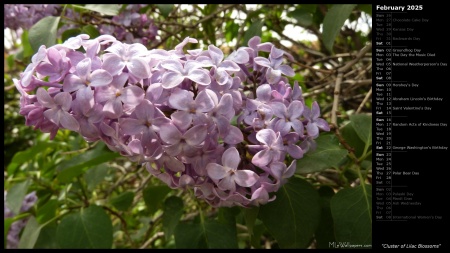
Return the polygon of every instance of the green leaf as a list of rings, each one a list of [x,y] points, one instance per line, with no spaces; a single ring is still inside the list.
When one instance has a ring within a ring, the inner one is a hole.
[[[336,241],[339,242],[347,242],[353,245],[366,245],[372,243],[372,189],[371,185],[367,185],[363,184],[354,188],[349,188],[339,191],[331,200],[331,210],[334,222]]]
[[[296,19],[298,24],[304,27],[307,27],[311,25],[312,23],[312,13],[302,9],[297,9],[293,11],[288,13],[287,16]]]
[[[372,145],[372,117],[368,115],[362,114],[357,114],[355,115],[351,115],[350,118],[352,124],[357,134],[362,141],[368,145]]]
[[[333,46],[335,39],[342,27],[345,21],[349,16],[356,5],[357,4],[334,4],[331,8],[326,14],[323,23],[323,31],[322,35],[324,45],[329,51],[333,51]]]
[[[44,225],[39,225],[34,216],[29,217],[29,218],[25,227],[22,235],[19,242],[19,246],[18,247],[22,249],[29,249],[33,248],[39,236],[40,232],[40,231]]]
[[[247,45],[249,40],[255,36],[261,36],[262,32],[262,29],[264,22],[260,20],[256,20],[258,21],[251,23],[250,27],[247,30],[244,35],[244,37],[242,45]]]
[[[37,52],[41,45],[45,45],[47,48],[55,44],[56,41],[58,24],[60,20],[60,17],[51,16],[47,16],[40,20],[30,28],[28,36],[30,44],[34,52]]]
[[[114,16],[118,14],[121,7],[121,4],[88,4],[84,5],[84,8],[89,10],[98,12],[105,15]]]
[[[162,207],[162,202],[167,194],[172,190],[169,187],[165,185],[160,185],[162,186],[148,186],[143,192],[143,197],[146,205],[150,213],[151,214],[155,213],[158,209]]]
[[[34,246],[35,249],[58,249],[59,247],[56,240],[57,234],[57,226],[56,222],[52,222],[49,224],[44,226],[41,230],[38,238]]]
[[[92,205],[87,208],[81,210],[81,211],[67,215],[61,221],[57,230],[57,241],[61,248],[76,248],[80,249],[95,248],[111,248],[113,240],[113,229],[111,219],[103,209],[98,206]]]
[[[340,131],[341,134],[345,141],[350,147],[354,149],[354,154],[355,152],[356,157],[360,157],[363,153],[365,145],[365,143],[360,139],[355,130],[352,123],[350,122],[344,126]]]
[[[57,144],[52,142],[44,142],[38,141],[34,146],[24,151],[20,151],[15,154],[12,159],[10,164],[7,166],[8,175],[14,175],[16,169],[23,164],[33,159],[38,155],[42,153],[44,153],[47,148],[53,148],[57,147]]]
[[[245,208],[244,211],[245,224],[246,224],[248,231],[251,234],[249,235],[253,235],[253,228],[259,212],[259,207],[254,207],[250,208]]]
[[[169,240],[173,233],[183,213],[183,202],[181,198],[174,196],[170,196],[172,197],[167,198],[164,203],[164,212],[162,217],[163,227],[164,232],[166,240]]]
[[[9,230],[9,229],[11,225],[14,221],[14,218],[4,218],[4,248],[6,248],[7,242],[7,237]]]
[[[81,30],[82,29],[76,28],[72,29],[68,29],[63,32],[61,36],[61,39],[63,42],[72,37],[76,37],[78,35],[82,33]]]
[[[120,156],[120,154],[109,150],[105,149],[102,144],[94,149],[81,154],[74,157],[59,164],[56,169],[59,172],[57,176],[58,180],[63,183],[69,183],[73,178],[78,176],[82,174],[84,168],[89,168],[103,163],[114,159],[115,158]]]
[[[24,182],[18,183],[14,185],[7,191],[6,202],[7,207],[16,215],[18,215],[19,214],[22,203],[27,193],[28,189],[31,184],[31,180],[25,180]]]
[[[334,196],[334,192],[332,188],[327,186],[322,186],[317,190],[320,196],[321,216],[320,220],[319,225],[315,233],[316,245],[318,249],[330,248],[330,242],[335,242],[333,218],[332,217],[330,206],[330,199]]]
[[[259,216],[270,233],[278,242],[280,248],[304,248],[308,247],[319,222],[320,215],[319,196],[316,190],[306,181],[292,176],[286,184],[282,186],[276,194],[276,200],[260,207]]]
[[[317,144],[316,150],[308,152],[304,155],[302,159],[297,160],[297,173],[309,173],[321,171],[331,167],[337,167],[342,159],[347,155],[348,151],[344,149],[340,146],[337,137],[333,134],[329,133],[327,134],[322,134],[315,140]]]
[[[214,220],[210,221],[206,221],[200,224],[190,224],[182,222],[178,224],[175,230],[175,243],[177,248],[182,249],[192,249],[207,248],[211,249],[232,248],[230,249],[237,248],[237,244],[236,235],[231,227],[225,224],[220,223],[217,221]]]
[[[162,15],[163,15],[166,19],[172,10],[173,10],[174,6],[173,4],[156,4],[156,6],[160,11]]]
[[[90,39],[96,38],[96,37],[100,36],[100,34],[96,27],[95,27],[92,25],[87,25],[82,27],[82,32],[88,34],[90,37]]]
[[[370,4],[358,4],[358,8],[364,12],[370,15],[371,17],[372,15],[372,5]]]
[[[21,37],[22,44],[23,50],[23,57],[28,57],[33,55],[34,53],[33,49],[30,44],[29,42],[28,35],[28,31],[26,30],[24,30]]]
[[[106,176],[111,172],[112,168],[105,164],[102,164],[95,166],[88,169],[84,175],[84,180],[85,180],[87,184],[88,190],[92,190],[105,179]]]
[[[130,191],[128,191],[123,193],[111,199],[110,202],[114,207],[120,211],[127,211],[130,207],[132,204],[134,197],[134,193]]]
[[[57,206],[58,208],[58,200],[54,199],[52,199],[50,200],[42,206],[37,209],[36,220],[41,224],[43,224],[51,219],[55,217]]]

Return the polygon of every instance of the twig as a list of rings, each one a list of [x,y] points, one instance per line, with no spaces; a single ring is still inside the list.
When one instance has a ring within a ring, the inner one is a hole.
[[[372,86],[361,103],[358,108],[356,112],[356,114],[360,113],[360,112],[362,109],[364,105],[370,97],[372,93]]]
[[[118,218],[121,222],[123,226],[123,230],[128,239],[133,246],[134,247],[135,247],[134,242],[131,238],[131,237],[128,232],[127,225],[127,224],[123,217],[119,214],[113,210],[106,206],[101,206],[105,209]]]
[[[360,58],[364,56],[367,52],[371,50],[373,44],[369,44],[362,49],[361,49],[354,59],[348,62],[342,67],[338,69],[338,73],[335,86],[334,93],[333,106],[331,112],[331,124],[333,124],[336,128],[337,129],[338,128],[336,115],[338,110],[340,92],[340,88],[342,80],[343,74],[351,67],[358,62]]]
[[[155,241],[160,238],[164,236],[164,232],[158,232],[156,233],[143,244],[140,248],[140,249],[144,249],[146,248]]]

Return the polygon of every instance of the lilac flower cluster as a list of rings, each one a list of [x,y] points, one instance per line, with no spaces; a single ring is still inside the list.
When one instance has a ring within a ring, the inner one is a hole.
[[[155,41],[158,30],[158,28],[147,14],[139,13],[141,9],[147,6],[147,4],[128,4],[123,11],[116,15],[106,22],[100,22],[98,25],[99,33],[112,35],[118,40],[128,43],[141,43],[145,45],[150,45],[150,43]],[[4,4],[4,28],[9,28],[13,30],[23,29],[28,30],[36,23],[43,18],[47,16],[57,16],[61,15],[62,5],[58,4]],[[72,20],[80,20],[84,22],[89,22],[92,18],[88,15],[83,15],[67,7],[64,14],[65,17]],[[79,23],[74,23],[66,22],[58,29],[58,34],[61,35],[63,31],[75,28],[79,28]]]
[[[19,242],[19,235],[22,229],[27,225],[28,219],[22,219],[16,221],[12,223],[9,229],[7,236],[7,240],[6,249],[14,249],[18,248]],[[20,213],[26,212],[36,203],[37,199],[36,192],[32,192],[27,194],[24,199],[22,205],[20,209]],[[16,215],[8,208],[6,204],[6,198],[8,192],[4,191],[4,218],[11,218]]]
[[[156,36],[158,31],[158,27],[154,24],[153,20],[149,18],[147,14],[139,13],[139,9],[140,10],[148,5],[146,4],[128,4],[126,8],[117,15],[113,17],[110,24],[99,24],[99,32],[102,34],[109,34],[114,36],[118,40],[127,43],[140,43],[144,45],[150,45],[151,42],[155,41]]]
[[[295,172],[297,159],[314,146],[314,140],[319,134],[319,130],[330,131],[327,122],[321,118],[318,104],[314,102],[311,109],[305,105],[300,86],[296,82],[292,87],[284,75],[293,76],[295,71],[289,66],[283,64],[284,56],[293,57],[269,43],[261,43],[260,37],[253,37],[246,47],[241,47],[226,58],[218,47],[209,45],[207,50],[199,49],[183,51],[184,45],[198,41],[188,37],[172,50],[154,49],[149,51],[141,43],[126,44],[107,34],[91,40],[88,35],[81,35],[49,48],[41,46],[19,80],[15,79],[14,83],[21,94],[21,105],[20,114],[25,116],[28,125],[49,133],[52,139],[60,128],[76,131],[88,141],[102,140],[110,149],[146,166],[147,170],[172,188],[193,188],[196,196],[215,206],[248,206],[264,204],[275,199],[269,194],[278,190]],[[268,53],[268,58],[259,56],[259,52]]]
[[[27,30],[32,27],[32,25],[36,23],[41,19],[47,16],[59,16],[62,9],[61,5],[55,4],[4,4],[4,28],[9,28],[13,30],[17,30],[20,28]]]

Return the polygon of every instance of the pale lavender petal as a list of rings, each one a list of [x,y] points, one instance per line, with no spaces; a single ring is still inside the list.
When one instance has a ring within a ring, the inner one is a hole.
[[[274,131],[270,129],[263,129],[259,131],[258,131],[256,135],[256,139],[260,142],[266,144],[266,145],[270,145],[275,142],[275,141],[277,137]]]
[[[222,156],[222,165],[228,168],[233,169],[237,169],[241,159],[240,158],[238,150],[234,147],[233,147],[226,149]]]
[[[255,63],[261,66],[267,67],[269,68],[271,67],[271,63],[270,62],[267,58],[261,57],[255,57],[254,60]]]
[[[261,187],[259,188],[253,192],[252,197],[251,195],[251,200],[254,201],[255,201],[259,204],[266,204],[269,200],[269,195],[267,191],[264,187]],[[274,197],[275,199],[275,196]]]
[[[287,76],[294,76],[295,74],[294,70],[289,66],[287,65],[282,65],[278,67],[278,71],[279,70],[284,74]]]
[[[268,68],[266,72],[266,77],[269,84],[274,84],[280,80],[281,76],[281,71],[279,70],[275,70],[271,68]]]
[[[265,43],[258,44],[257,48],[259,49],[257,50],[268,52],[270,52],[273,47],[273,44],[269,42],[265,42]]]
[[[187,144],[191,146],[195,146],[198,145],[205,140],[206,137],[208,132],[207,131],[207,127],[203,125],[196,125],[184,133],[184,137]]]
[[[143,58],[138,58],[136,57],[132,59],[127,63],[127,67],[131,74],[140,79],[144,79],[149,77],[150,69],[148,62]]]
[[[292,127],[295,131],[296,132],[301,136],[303,136],[304,132],[304,128],[303,124],[300,120],[296,119],[295,120],[291,120],[292,124],[291,122]]]
[[[179,73],[183,73],[184,69],[181,63],[177,60],[173,60],[169,59],[170,60],[166,60],[161,63],[161,66],[166,69]]]
[[[168,89],[178,86],[185,78],[186,77],[177,72],[165,72],[163,75],[162,80],[162,84],[163,88]]]
[[[36,71],[40,74],[44,76],[50,76],[55,75],[58,70],[57,70],[55,66],[50,64],[46,62],[42,62],[41,65],[40,63],[36,69]],[[26,70],[27,74],[32,74],[32,71],[27,71]]]
[[[255,165],[260,167],[265,166],[272,160],[273,156],[273,152],[271,152],[267,150],[262,150],[257,153],[256,153],[252,159],[252,163]]]
[[[36,93],[36,96],[39,103],[43,106],[49,108],[54,108],[56,105],[53,99],[44,88],[40,87],[39,87]]]
[[[162,87],[161,83],[153,83],[147,88],[146,93],[146,98],[150,101],[154,102],[160,98],[163,91],[163,87]]]
[[[142,133],[147,127],[139,120],[134,119],[130,118],[125,118],[127,119],[121,119],[120,122],[120,126],[125,134],[130,135],[134,135]]]
[[[196,69],[189,72],[187,78],[201,85],[209,85],[211,82],[210,76],[203,70],[199,69]]]
[[[288,114],[290,119],[294,119],[298,118],[303,114],[304,108],[303,103],[299,101],[292,101],[288,107],[287,110],[287,114]]]
[[[232,177],[228,176],[229,177],[225,177],[218,183],[218,187],[223,190],[230,190],[230,192],[235,192],[236,188],[236,184]]]
[[[248,42],[249,47],[254,48],[254,49],[257,48],[258,44],[260,44],[261,40],[262,39],[258,36],[255,36],[251,38]]]
[[[184,70],[187,74],[188,73],[193,70],[196,69],[201,68],[202,66],[202,64],[197,61],[188,60],[185,64],[184,66]]]
[[[182,135],[178,129],[172,124],[166,124],[162,126],[161,126],[159,134],[160,134],[161,141],[162,139],[165,143],[172,144],[178,144],[180,141],[182,137]]]
[[[141,141],[137,139],[132,140],[128,145],[128,148],[135,154],[143,154],[143,148],[141,144]]]
[[[168,155],[172,156],[176,156],[180,154],[183,150],[183,147],[187,144],[183,143],[176,143],[176,144],[164,146],[164,150]]]
[[[224,167],[218,164],[214,163],[210,163],[206,166],[206,170],[209,177],[215,180],[218,180],[223,178],[230,174],[227,173],[229,172],[230,168]]]
[[[284,163],[280,162],[272,162],[269,167],[272,174],[277,180],[280,180],[282,176],[286,169],[286,165]]]
[[[273,102],[275,103],[271,103],[272,110],[274,115],[278,117],[279,118],[284,120],[286,117],[286,107],[283,103],[277,102]]]
[[[172,112],[171,118],[174,125],[178,127],[181,131],[186,131],[190,126],[194,115],[186,111],[177,111],[173,113]]]
[[[328,122],[321,118],[319,118],[315,120],[315,124],[321,129],[325,131],[330,131],[330,128]]]
[[[172,93],[169,98],[169,105],[173,108],[178,110],[182,110],[186,111],[190,109],[189,105],[192,101],[193,103],[193,93],[186,90],[178,89],[173,92]]]
[[[231,60],[239,64],[244,64],[248,62],[249,60],[249,54],[243,49],[238,49],[238,50],[233,52],[227,59]]]
[[[105,50],[106,51],[110,52],[117,55],[126,55],[126,51],[127,45],[124,44],[119,41],[116,42]]]
[[[142,44],[138,43],[133,43],[135,44],[130,45],[128,49],[128,57],[132,58],[135,57],[144,56],[148,51],[146,47]],[[137,14],[136,12],[135,14]]]
[[[78,91],[76,95],[76,101],[82,112],[82,113],[86,115],[91,108],[93,108],[95,103],[94,98],[94,92],[92,89],[88,88],[83,88]],[[67,108],[66,112],[68,110]]]
[[[76,65],[76,70],[77,74],[81,79],[82,80],[87,80],[88,76],[89,77],[91,70],[91,59],[89,58],[85,58]]]
[[[83,80],[81,80],[78,76],[73,74],[69,74],[64,80],[63,86],[63,90],[66,92],[72,92],[78,90],[78,89],[86,87],[86,85]]]
[[[113,76],[119,74],[123,69],[126,65],[125,63],[118,55],[110,53],[107,53],[103,55],[103,63],[102,68],[107,71]]]
[[[228,130],[229,130],[225,137],[223,139],[225,143],[234,145],[242,142],[243,140],[243,135],[241,130],[235,126],[230,125]]]
[[[104,70],[100,69],[99,69],[92,72],[90,80],[91,81],[90,86],[96,87],[105,86],[109,84],[113,81],[113,78],[110,73]]]
[[[214,64],[211,58],[210,58],[206,56],[200,56],[195,60],[204,66],[207,67],[214,66]]]
[[[224,56],[223,52],[217,47],[213,45],[209,45],[208,47],[208,51],[213,62],[216,66],[221,62]]]
[[[129,86],[125,88],[124,88],[121,93],[120,98],[124,104],[135,106],[142,102],[144,98],[144,90],[141,88],[137,86]]]
[[[60,115],[61,110],[57,108],[52,108],[54,109],[50,109],[43,112],[44,115],[48,120],[57,125],[59,125],[61,114]]]
[[[255,172],[248,170],[238,170],[235,172],[235,176],[234,179],[236,183],[237,184],[243,187],[250,187],[254,185],[257,181],[259,178],[259,177]]]
[[[220,100],[220,101],[216,108],[217,113],[221,115],[227,115],[231,112],[232,112],[234,116],[234,111],[232,106],[229,106],[233,104],[233,99],[231,95],[232,94],[224,94]]]
[[[279,49],[277,49],[274,45],[271,49],[270,56],[275,59],[275,58],[279,58],[283,56],[284,52],[283,50]]]
[[[79,125],[78,121],[70,114],[69,113],[64,111],[60,111],[60,123],[64,128],[75,131],[78,131],[80,126]]]
[[[123,114],[123,110],[122,103],[119,99],[115,99],[107,101],[103,108],[103,110],[108,117],[113,118],[118,118]]]
[[[215,72],[215,78],[217,82],[219,85],[223,85],[227,83],[227,81],[231,78],[229,74],[224,70],[220,69],[216,69]]]
[[[215,106],[213,98],[210,97],[215,96],[216,96],[215,93],[207,89],[198,93],[197,98],[196,96],[195,102],[197,109],[198,112],[208,112],[214,108]]]
[[[95,101],[99,103],[100,103],[113,99],[117,98],[116,97],[117,90],[114,88],[107,87],[103,87],[95,90]],[[78,94],[77,95],[78,97]]]
[[[320,108],[317,102],[318,101],[314,101],[312,105],[311,116],[312,119],[316,119],[320,117]]]
[[[292,162],[286,170],[283,176],[283,178],[289,178],[293,176],[296,170],[297,165],[296,164],[297,160],[293,160]]]
[[[181,176],[179,180],[179,187],[183,188],[187,186],[193,186],[195,183],[193,179],[188,175],[185,174]]]
[[[264,101],[269,101],[271,98],[271,93],[272,89],[269,84],[264,84],[260,86],[259,86],[256,91],[257,97],[259,100]]]
[[[72,100],[72,96],[67,92],[62,92],[55,95],[54,100],[56,104],[61,106],[61,107],[64,111],[68,111],[71,107]]]
[[[317,137],[319,133],[319,130],[317,126],[316,125],[316,124],[309,122],[306,126],[307,131],[309,136],[313,137]]]
[[[287,146],[287,152],[295,159],[299,159],[303,157],[303,153],[304,153],[302,149],[298,146],[293,144]]]
[[[220,63],[218,67],[223,70],[234,72],[240,71],[240,67],[235,63],[229,60],[226,60],[221,63]]]
[[[166,168],[172,171],[177,172],[181,172],[185,170],[185,167],[183,163],[174,157],[170,156],[165,156],[164,160],[164,164]]]
[[[291,124],[287,122],[283,119],[278,119],[280,120],[276,121],[274,128],[275,131],[278,131],[282,134],[280,135],[285,135],[290,132]]]
[[[143,100],[136,108],[134,112],[136,113],[136,117],[139,119],[145,120],[145,121],[153,119],[155,109],[153,105],[147,100]]]

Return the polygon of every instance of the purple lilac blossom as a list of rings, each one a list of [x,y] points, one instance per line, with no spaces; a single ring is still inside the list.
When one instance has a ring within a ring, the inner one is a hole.
[[[150,173],[173,188],[193,188],[195,195],[213,206],[258,206],[275,200],[274,193],[294,174],[297,160],[302,158],[305,153],[315,148],[315,140],[321,131],[329,131],[328,123],[320,117],[320,106],[315,101],[311,108],[305,105],[300,87],[295,81],[293,88],[284,75],[292,76],[294,71],[285,61],[286,53],[269,43],[261,43],[259,36],[249,40],[249,47],[241,47],[226,57],[218,47],[210,44],[207,49],[183,50],[186,43],[197,43],[196,39],[187,37],[172,50],[157,49],[149,50],[141,43],[126,44],[107,34],[90,40],[88,35],[83,34],[51,47],[41,47],[19,80],[13,80],[21,95],[20,114],[24,116],[27,124],[50,134],[53,139],[59,129],[70,129],[82,135],[87,142],[101,140],[111,149],[137,163],[142,163]],[[132,23],[138,16],[134,15],[119,22]],[[258,55],[260,51],[270,53],[268,59]]]
[[[19,245],[20,237],[20,232],[26,225],[29,219],[25,218],[25,219],[18,220],[12,223],[7,233],[6,249],[17,249]],[[36,203],[37,199],[36,192],[33,191],[25,196],[20,209],[20,213],[26,212]],[[19,214],[14,214],[12,210],[7,207],[6,199],[7,191],[4,191],[4,218],[12,218]]]

